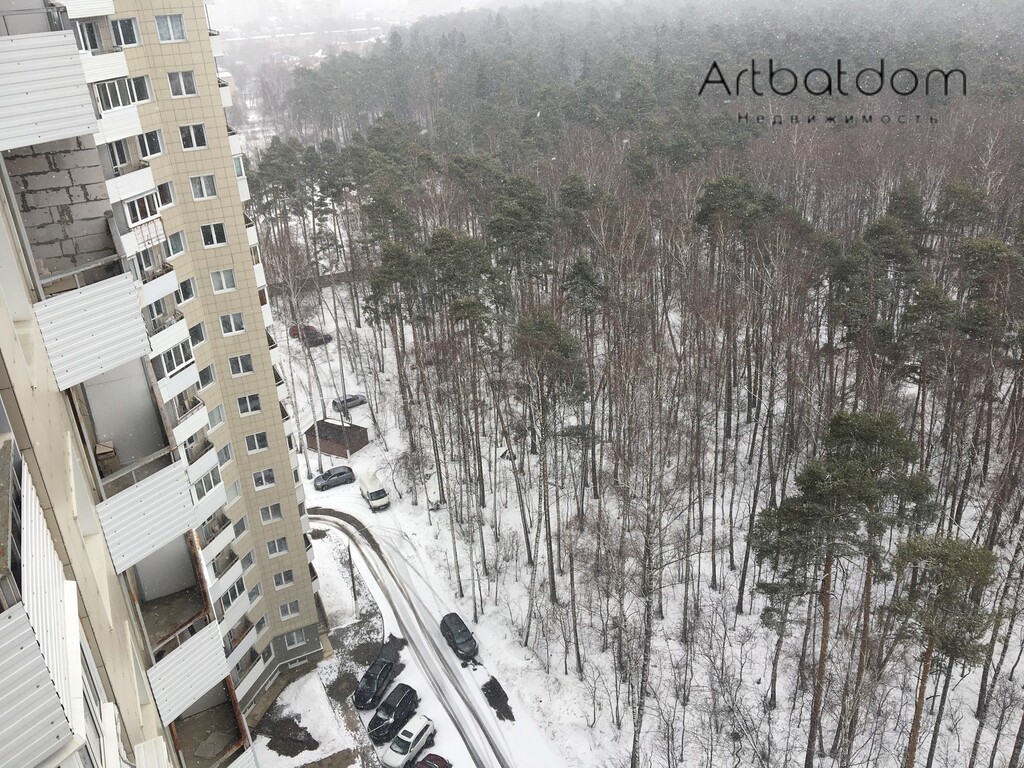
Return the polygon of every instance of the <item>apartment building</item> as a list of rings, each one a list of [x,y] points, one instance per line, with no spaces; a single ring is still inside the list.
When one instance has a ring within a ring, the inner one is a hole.
[[[255,229],[243,213],[248,194],[241,141],[224,120],[231,88],[217,68],[218,42],[201,2],[162,3],[78,0],[43,7],[40,0],[0,0],[0,215],[0,500],[0,658],[25,651],[24,639],[34,637],[40,653],[25,663],[53,684],[47,703],[66,720],[47,747],[28,745],[22,753],[0,750],[0,766],[58,765],[255,766],[247,723],[260,716],[284,672],[296,672],[323,657],[317,581],[299,477],[293,420],[281,402],[286,395],[275,342],[266,327],[272,322]],[[15,743],[37,719],[0,674],[0,745]]]

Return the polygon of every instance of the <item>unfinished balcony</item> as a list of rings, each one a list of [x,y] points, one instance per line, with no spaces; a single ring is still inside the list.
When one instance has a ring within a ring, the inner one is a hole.
[[[229,700],[201,712],[181,717],[173,723],[172,728],[185,768],[255,768],[252,751],[246,748],[248,744],[241,714]],[[225,689],[222,683],[219,690]]]
[[[312,590],[315,592],[319,592],[320,586],[318,574],[312,562],[308,564],[308,565],[312,586]]]
[[[208,619],[208,610],[201,585],[196,584],[189,587],[153,600],[144,601],[139,604],[144,624],[150,644],[158,661],[181,644],[191,636],[192,628]]]

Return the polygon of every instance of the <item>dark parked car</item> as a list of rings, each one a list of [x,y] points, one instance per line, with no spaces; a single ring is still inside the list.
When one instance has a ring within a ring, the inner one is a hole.
[[[319,491],[354,482],[355,478],[353,470],[349,467],[343,465],[326,470],[323,474],[317,476],[314,480],[314,486],[315,490]]]
[[[332,406],[334,410],[345,414],[350,409],[367,403],[367,399],[362,394],[349,394],[343,399],[338,397],[332,401]]]
[[[446,641],[461,659],[469,660],[476,656],[478,647],[473,635],[459,615],[455,613],[450,613],[442,618],[440,625],[442,635]]]
[[[417,691],[410,686],[400,682],[390,691],[385,699],[378,707],[367,727],[368,733],[372,741],[378,745],[393,739],[414,714],[419,702]]]
[[[452,768],[452,764],[444,758],[436,754],[431,753],[427,755],[415,764],[414,768]]]
[[[386,690],[394,671],[393,663],[382,659],[377,659],[371,665],[361,679],[354,696],[355,707],[359,709],[369,709],[377,705]]]
[[[323,332],[311,325],[294,325],[289,328],[289,336],[298,339],[307,346],[316,346],[325,344],[333,339],[332,335]]]

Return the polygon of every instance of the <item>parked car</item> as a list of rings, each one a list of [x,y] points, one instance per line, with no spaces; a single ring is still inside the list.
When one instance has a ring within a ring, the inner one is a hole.
[[[351,483],[355,481],[355,476],[353,471],[350,466],[341,465],[327,470],[322,474],[317,476],[314,480],[314,487],[316,491],[321,491],[338,486]]]
[[[359,488],[361,496],[366,500],[371,510],[375,512],[379,510],[388,508],[390,505],[390,498],[388,493],[374,472],[368,472],[361,475],[359,479]]]
[[[469,660],[476,656],[478,649],[477,643],[472,633],[458,614],[454,613],[449,613],[442,618],[440,625],[442,636],[460,659]]]
[[[394,667],[393,662],[378,658],[370,666],[361,678],[354,696],[354,704],[357,709],[369,709],[375,707],[379,702],[385,691],[394,673]]]
[[[401,728],[408,722],[415,712],[419,702],[418,693],[410,686],[400,682],[391,690],[383,701],[378,707],[367,726],[369,736],[374,743],[381,744],[395,737]]]
[[[415,764],[414,768],[452,768],[451,762],[436,754],[432,753],[427,755]]]
[[[294,325],[289,327],[289,336],[298,339],[307,346],[316,346],[321,345],[333,340],[333,336],[323,332],[311,325]]]
[[[436,729],[432,721],[423,715],[415,715],[406,725],[381,757],[381,764],[387,768],[402,768],[410,764],[419,752],[434,743]]]
[[[341,413],[347,413],[350,409],[367,403],[365,396],[361,394],[349,394],[344,398],[335,398],[332,402],[333,409]]]

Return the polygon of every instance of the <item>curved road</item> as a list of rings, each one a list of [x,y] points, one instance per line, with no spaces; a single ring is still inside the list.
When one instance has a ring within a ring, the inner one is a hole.
[[[515,768],[516,762],[505,741],[500,724],[476,683],[463,674],[461,665],[440,638],[436,620],[427,607],[408,587],[399,576],[370,530],[354,516],[335,511],[336,516],[310,514],[310,521],[336,530],[346,537],[358,551],[390,605],[411,652],[463,740],[466,748],[479,768]]]

